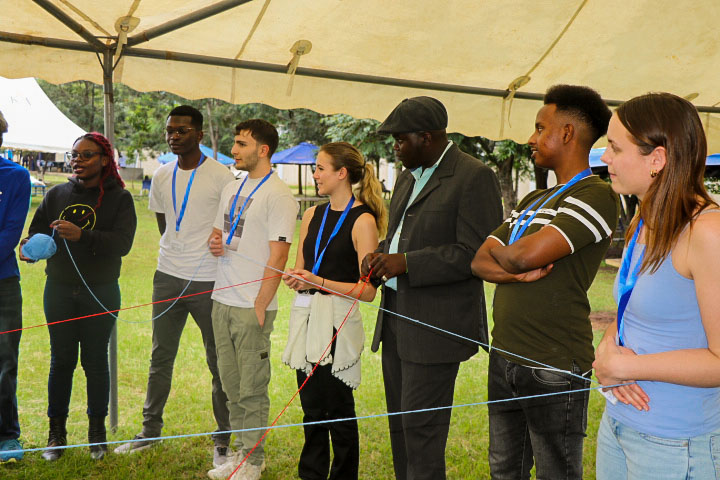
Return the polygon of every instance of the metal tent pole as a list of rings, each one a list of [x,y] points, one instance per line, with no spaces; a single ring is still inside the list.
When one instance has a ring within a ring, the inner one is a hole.
[[[102,63],[103,71],[104,117],[104,133],[113,146],[115,145],[114,126],[114,117],[113,72],[113,56],[110,49],[103,50],[103,59]],[[110,390],[109,413],[109,425],[112,432],[117,431],[118,421],[118,376],[117,359],[118,355],[117,334],[117,321],[111,333],[109,348]]]

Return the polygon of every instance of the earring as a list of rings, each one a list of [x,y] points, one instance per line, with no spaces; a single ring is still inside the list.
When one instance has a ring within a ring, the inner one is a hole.
[[[650,174],[651,178],[655,178],[658,174],[658,171],[656,170],[651,170]]]

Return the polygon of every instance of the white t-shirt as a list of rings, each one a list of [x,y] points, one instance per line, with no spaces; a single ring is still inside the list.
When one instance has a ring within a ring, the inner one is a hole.
[[[288,187],[274,172],[263,185],[253,194],[243,212],[230,245],[225,244],[234,219],[247,197],[263,179],[252,179],[248,178],[239,195],[231,219],[230,210],[234,199],[243,181],[237,180],[225,186],[215,220],[214,227],[222,230],[225,254],[218,258],[218,266],[214,292],[211,298],[226,305],[252,309],[261,285],[260,279],[264,277],[264,269],[270,254],[270,241],[292,242],[299,206]],[[268,310],[277,310],[277,295],[269,303]]]
[[[176,208],[173,207],[172,188],[173,171],[178,161],[165,164],[156,171],[152,181],[149,197],[149,210],[166,215],[166,229],[160,240],[160,244],[157,269],[163,273],[187,280],[206,281],[215,280],[217,262],[209,252],[207,242],[213,227],[213,222],[218,206],[223,187],[234,179],[228,168],[211,158],[206,158],[198,168],[191,187],[186,208],[178,232],[176,232],[176,212],[180,214],[186,190],[192,171],[178,168],[176,178]]]

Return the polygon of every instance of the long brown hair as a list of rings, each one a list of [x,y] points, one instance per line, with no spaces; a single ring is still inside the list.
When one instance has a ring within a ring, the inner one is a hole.
[[[649,155],[657,146],[666,149],[666,164],[653,180],[640,205],[639,213],[633,220],[626,234],[626,242],[632,236],[641,217],[646,227],[645,236],[646,250],[641,271],[655,272],[669,253],[686,225],[691,224],[696,212],[714,203],[706,191],[704,184],[704,174],[707,152],[707,142],[697,110],[689,101],[670,93],[648,93],[625,102],[617,110],[618,118],[630,134],[642,155]]]
[[[387,232],[388,215],[382,195],[382,187],[375,174],[372,164],[367,164],[361,152],[352,144],[345,142],[333,142],[322,146],[319,150],[330,156],[335,170],[347,168],[349,181],[353,188],[353,194],[373,211],[380,240],[384,238]]]

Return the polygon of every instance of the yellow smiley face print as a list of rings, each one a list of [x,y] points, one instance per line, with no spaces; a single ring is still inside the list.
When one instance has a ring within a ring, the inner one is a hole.
[[[66,207],[61,213],[59,219],[68,221],[75,224],[83,230],[93,230],[96,220],[96,215],[94,209],[88,205],[82,204],[75,204]]]

